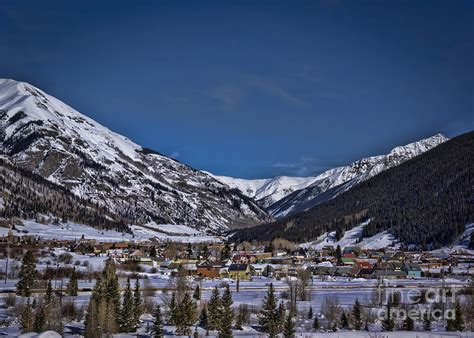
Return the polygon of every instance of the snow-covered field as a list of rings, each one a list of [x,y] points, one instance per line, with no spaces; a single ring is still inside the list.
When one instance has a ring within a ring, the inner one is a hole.
[[[212,242],[221,241],[216,237],[204,234],[188,226],[167,224],[163,225],[149,224],[145,226],[131,225],[133,234],[119,232],[112,230],[102,230],[85,225],[71,222],[56,224],[44,224],[36,222],[32,220],[24,220],[22,225],[16,226],[17,231],[15,235],[22,236],[27,235],[31,235],[39,237],[43,239],[77,240],[83,237],[87,239],[95,239],[100,242],[139,241],[148,240],[152,238],[156,238],[165,241],[188,242]],[[8,234],[8,228],[0,228],[0,236],[4,236]]]
[[[298,310],[300,314],[305,314],[311,306],[316,313],[320,312],[325,298],[337,298],[341,306],[348,309],[353,306],[356,299],[364,303],[368,303],[373,295],[377,281],[358,278],[334,277],[330,278],[313,278],[311,290],[311,301],[298,301]],[[283,280],[276,280],[264,277],[256,277],[248,281],[240,280],[240,292],[237,292],[236,282],[230,279],[208,280],[194,280],[189,276],[189,283],[194,287],[198,282],[201,286],[202,294],[202,300],[208,300],[214,287],[221,287],[223,283],[230,283],[235,309],[241,304],[246,304],[256,308],[261,306],[269,284],[273,283],[278,298],[283,298],[283,294],[287,287],[287,282]],[[395,337],[471,337],[467,334],[454,336],[443,332],[422,333],[418,332],[414,335],[404,332],[395,332],[393,336],[374,332],[353,332],[319,333],[308,331],[312,321],[301,319],[300,324],[297,328],[297,337]],[[451,278],[443,279],[431,279],[421,278],[415,279],[385,281],[386,288],[396,288],[404,295],[412,288],[441,287],[465,287],[469,281],[463,281]],[[140,273],[141,277],[147,277],[140,280],[142,287],[146,286],[155,289],[155,294],[149,298],[155,303],[163,303],[163,291],[169,284],[170,279],[169,272],[165,269],[160,269],[155,273],[151,273],[149,268],[145,270],[149,272]],[[101,271],[106,257],[94,257],[72,253],[72,264],[61,264],[61,266],[76,266],[78,270],[87,269],[83,266],[82,261],[88,261],[94,271]],[[6,291],[13,291],[18,280],[9,280],[5,283],[0,283],[0,317],[7,316],[6,310],[1,307],[7,296]],[[40,258],[37,267],[38,271],[43,271],[47,266],[56,263],[52,257],[58,257],[67,250],[57,248],[52,251],[54,255]],[[80,291],[78,296],[72,298],[78,307],[86,307],[91,295],[91,291]],[[251,327],[245,327],[245,331],[235,331],[234,336],[259,337],[264,336]],[[0,328],[0,334],[15,336],[19,334],[18,323],[14,322],[10,327]],[[95,280],[79,280],[79,290],[90,289],[95,285]],[[61,285],[66,286],[68,281],[64,279],[51,281],[56,289]],[[0,271],[5,268],[5,261],[0,259]],[[166,326],[165,330],[171,333],[175,328]],[[125,278],[121,278],[121,284],[125,285]],[[140,331],[144,332],[145,322]],[[75,265],[77,260],[81,264]],[[65,301],[70,297],[64,297]],[[145,315],[143,321],[147,320]]]

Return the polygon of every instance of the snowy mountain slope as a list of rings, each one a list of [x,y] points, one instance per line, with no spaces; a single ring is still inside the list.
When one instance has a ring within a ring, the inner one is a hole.
[[[439,134],[404,146],[399,146],[391,150],[389,154],[364,158],[349,165],[331,169],[313,177],[297,177],[279,176],[274,178],[250,180],[210,174],[221,182],[233,188],[240,190],[243,194],[256,200],[258,204],[266,209],[272,216],[279,218],[309,209],[320,203],[328,200],[349,189],[355,185],[385,170],[398,165],[405,161],[421,154],[448,140],[445,136]]]
[[[469,249],[471,234],[474,233],[474,223],[470,223],[468,224],[467,224],[463,233],[454,241],[452,245],[439,249],[432,251],[435,252],[442,252],[446,253],[457,252],[466,252],[474,255],[474,251],[473,249]]]
[[[386,155],[373,156],[359,160],[349,165],[328,170],[317,176],[310,185],[302,189],[296,191],[268,207],[267,210],[275,217],[279,218],[309,209],[320,203],[328,200],[351,188],[355,185],[372,177],[387,169],[397,166],[402,163],[431,149],[448,140],[445,136],[438,134],[431,137],[403,146],[399,146],[393,149]]]
[[[316,250],[320,250],[325,247],[329,246],[335,248],[339,246],[343,249],[348,246],[355,247],[359,247],[363,249],[378,249],[391,247],[394,248],[399,248],[400,244],[396,240],[395,236],[386,231],[381,232],[367,238],[362,238],[363,227],[371,221],[368,220],[349,230],[345,231],[343,237],[338,240],[336,238],[336,231],[326,232],[317,238],[315,241],[301,244],[302,247],[312,248]]]
[[[297,190],[305,188],[311,184],[317,177],[296,177],[282,176],[266,179],[242,179],[225,176],[218,176],[208,173],[221,182],[231,187],[239,190],[247,196],[256,200],[258,204],[265,208],[266,208]]]
[[[113,132],[32,85],[11,80],[0,80],[0,153],[8,156],[18,165],[65,187],[78,196],[99,204],[131,223],[139,224],[148,222],[181,224],[212,231],[257,223],[269,219],[265,211],[243,194],[230,189],[210,176],[149,149],[139,146],[125,137]]]

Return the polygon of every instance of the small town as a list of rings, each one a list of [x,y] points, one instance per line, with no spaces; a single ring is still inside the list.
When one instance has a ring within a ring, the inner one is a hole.
[[[10,321],[11,311],[22,311],[30,302],[41,303],[43,298],[56,298],[61,307],[68,306],[72,315],[48,327],[67,336],[87,334],[87,299],[93,297],[99,281],[105,278],[103,274],[112,264],[117,276],[117,286],[126,294],[131,282],[136,281],[135,291],[141,305],[135,322],[126,328],[118,322],[113,329],[104,328],[102,333],[133,332],[157,336],[153,331],[156,307],[160,307],[162,328],[167,335],[221,335],[219,326],[206,324],[199,319],[203,311],[208,311],[213,294],[224,288],[234,300],[229,306],[232,312],[229,330],[239,336],[274,335],[262,326],[261,311],[271,287],[277,312],[279,305],[289,310],[301,334],[311,332],[342,332],[359,328],[367,331],[406,330],[429,329],[434,331],[459,330],[447,326],[446,322],[432,318],[428,322],[424,319],[408,324],[402,319],[393,319],[393,327],[376,317],[376,309],[383,309],[389,304],[383,297],[394,296],[393,305],[401,308],[425,306],[440,306],[441,298],[432,304],[426,300],[412,306],[405,295],[415,291],[424,296],[428,290],[443,290],[450,293],[455,292],[464,299],[472,297],[474,266],[474,256],[470,250],[453,251],[448,253],[438,252],[393,250],[389,248],[377,249],[362,249],[356,245],[343,247],[327,245],[318,250],[280,239],[267,243],[196,242],[192,243],[165,241],[161,238],[153,238],[148,241],[102,241],[82,237],[76,240],[43,239],[29,235],[18,236],[10,229],[7,235],[0,238],[1,266],[1,277],[5,282],[0,286],[4,306],[0,313],[8,332],[15,330]],[[171,295],[180,299],[186,294],[191,294],[194,311],[185,323],[172,322]],[[34,279],[23,297],[18,296],[25,262],[11,257],[25,257],[26,252],[32,253],[35,264]],[[465,306],[461,310],[466,319],[462,327],[472,322],[472,310]],[[356,302],[362,308],[359,320],[354,319],[353,313]],[[16,330],[28,332],[31,328],[21,328],[25,323],[21,320]],[[284,334],[285,328],[283,324],[274,334]],[[442,306],[456,308],[455,300]],[[118,304],[125,305],[125,299]]]
[[[197,278],[224,278],[248,280],[256,276],[261,276],[278,279],[296,275],[299,270],[308,270],[314,277],[334,276],[371,279],[387,279],[391,280],[417,278],[443,278],[456,276],[467,278],[474,274],[474,255],[468,250],[444,252],[404,251],[389,248],[373,249],[362,249],[358,246],[336,247],[328,245],[319,250],[303,247],[286,240],[278,239],[268,244],[249,243],[233,244],[227,242],[219,243],[212,242],[196,244],[164,241],[160,239],[145,241],[102,242],[95,239],[63,240],[42,240],[33,236],[16,236],[10,231],[9,235],[0,237],[0,247],[4,252],[7,243],[12,251],[16,248],[48,248],[53,251],[58,248],[62,248],[68,253],[105,259],[111,258],[116,262],[135,269],[137,273],[146,271],[157,274],[173,276],[180,267],[190,276]]]

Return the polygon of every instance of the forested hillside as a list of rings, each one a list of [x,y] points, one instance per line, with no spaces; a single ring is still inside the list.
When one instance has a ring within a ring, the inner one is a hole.
[[[338,233],[342,233],[364,220],[371,219],[362,234],[367,237],[388,229],[403,242],[407,244],[416,244],[423,248],[430,247],[436,248],[450,243],[463,232],[467,223],[474,221],[474,132],[469,132],[453,139],[415,158],[382,173],[356,186],[332,200],[328,201],[300,214],[284,219],[237,232],[233,237],[238,240],[269,240],[280,237],[299,242],[305,242],[313,240],[326,231],[335,231],[339,229]]]
[[[13,165],[6,158],[0,158],[0,187],[2,192],[0,196],[0,218],[9,219],[15,217],[26,219],[39,219],[48,218],[59,221],[71,221],[106,229],[115,229],[119,231],[130,232],[125,220],[111,213],[107,209],[89,201],[77,197],[66,189],[51,182],[38,175]]]

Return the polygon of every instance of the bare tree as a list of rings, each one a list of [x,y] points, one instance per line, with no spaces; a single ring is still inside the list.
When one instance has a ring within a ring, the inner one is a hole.
[[[309,301],[311,298],[312,275],[311,271],[308,269],[299,268],[297,272],[298,292],[298,294],[299,300],[304,301]]]
[[[293,251],[296,247],[295,243],[281,238],[277,238],[273,240],[273,244],[274,248],[278,250],[282,250]]]
[[[294,316],[296,315],[296,306],[298,291],[298,281],[289,277],[286,280],[286,281],[288,288],[288,294],[289,304],[288,308],[291,314]]]
[[[339,328],[340,324],[340,320],[342,312],[342,309],[339,303],[339,300],[337,296],[333,297],[327,296],[324,299],[321,309],[322,314],[324,315],[325,321],[325,328],[329,330],[336,328]]]
[[[184,296],[191,288],[191,286],[187,278],[186,271],[183,267],[180,266],[176,275],[174,278],[169,279],[167,286],[163,289],[163,293],[162,297],[163,303],[168,307],[171,301],[172,294],[174,294],[176,302],[181,302]]]

